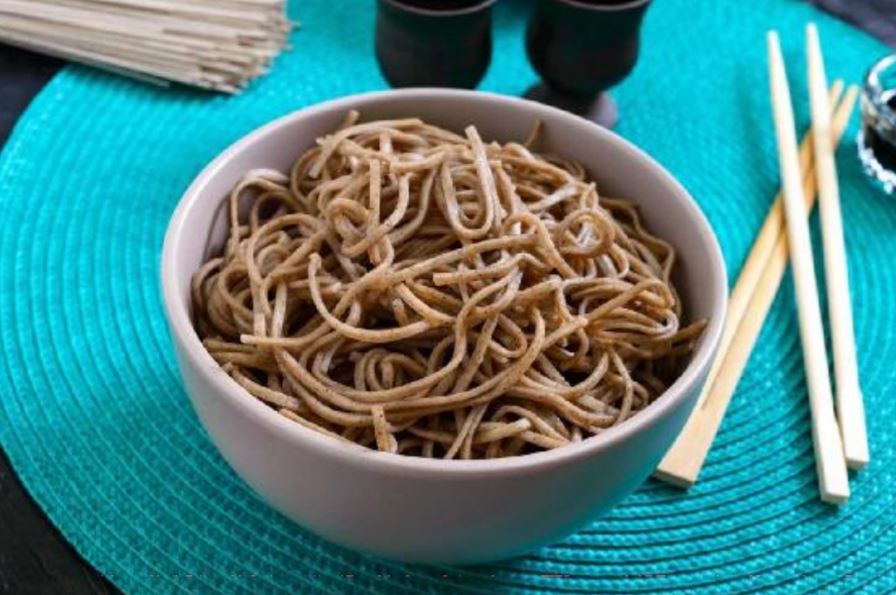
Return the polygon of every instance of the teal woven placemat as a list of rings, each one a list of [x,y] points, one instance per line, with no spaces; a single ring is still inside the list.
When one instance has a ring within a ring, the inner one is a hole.
[[[839,156],[857,334],[872,448],[872,464],[852,480],[853,498],[839,511],[818,502],[806,395],[790,280],[785,281],[699,483],[686,494],[651,480],[594,526],[532,556],[482,568],[448,569],[403,566],[333,547],[289,522],[257,500],[218,456],[191,410],[178,378],[160,300],[157,265],[166,222],[190,179],[231,141],[272,118],[323,99],[384,87],[371,53],[372,2],[303,1],[295,8],[304,28],[294,36],[295,51],[280,58],[271,74],[239,97],[217,97],[185,90],[161,90],[78,67],[67,68],[42,92],[19,123],[0,160],[0,440],[28,489],[69,541],[112,582],[127,591],[378,592],[476,591],[665,592],[700,588],[723,593],[771,587],[790,592],[896,589],[896,431],[896,366],[896,268],[896,205],[873,191],[863,178],[855,156],[853,126]],[[781,29],[801,125],[806,121],[802,25],[808,18],[819,21],[830,72],[855,82],[884,46],[794,0],[657,0],[647,16],[642,58],[634,74],[615,92],[623,112],[618,131],[656,156],[692,191],[716,229],[733,279],[775,193],[777,178],[766,79],[764,32],[771,24]],[[536,80],[521,49],[526,2],[504,1],[497,7],[495,58],[482,87],[517,95]]]

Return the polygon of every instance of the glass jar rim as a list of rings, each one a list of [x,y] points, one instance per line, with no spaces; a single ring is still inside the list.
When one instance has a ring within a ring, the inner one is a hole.
[[[863,93],[865,100],[871,103],[875,109],[879,118],[886,120],[889,125],[896,127],[896,109],[890,106],[888,102],[884,100],[883,95],[885,90],[881,84],[880,77],[881,73],[887,69],[892,68],[896,71],[896,54],[890,54],[880,59],[869,68],[864,79],[863,89]]]

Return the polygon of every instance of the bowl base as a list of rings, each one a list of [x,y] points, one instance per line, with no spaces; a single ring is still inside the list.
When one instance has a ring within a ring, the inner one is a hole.
[[[613,128],[618,121],[619,117],[617,105],[608,92],[601,92],[596,97],[585,100],[571,95],[560,93],[543,83],[539,83],[532,87],[525,93],[524,97],[574,113],[601,126],[609,129]]]

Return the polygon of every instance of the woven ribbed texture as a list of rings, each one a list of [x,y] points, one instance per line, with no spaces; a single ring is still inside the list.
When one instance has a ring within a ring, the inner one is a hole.
[[[40,95],[18,125],[0,160],[0,439],[24,483],[60,530],[91,563],[126,591],[314,591],[393,592],[531,590],[586,592],[672,591],[698,588],[724,593],[772,586],[788,592],[896,589],[896,399],[896,267],[896,206],[868,186],[855,157],[853,125],[838,156],[862,377],[868,412],[873,463],[852,480],[853,498],[839,510],[819,503],[791,281],[786,279],[700,480],[687,495],[651,480],[594,526],[533,556],[475,570],[403,567],[331,546],[270,510],[231,472],[204,434],[180,386],[160,300],[158,262],[166,224],[184,188],[205,164],[235,139],[272,118],[323,99],[384,87],[372,55],[373,2],[304,1],[296,9],[304,28],[293,36],[295,51],[280,58],[270,74],[240,97],[219,97],[183,90],[162,90],[81,68],[67,68]],[[634,74],[615,92],[623,114],[618,130],[658,158],[691,190],[720,236],[731,278],[735,278],[778,184],[767,92],[764,33],[773,24],[781,30],[801,126],[806,124],[803,23],[818,19],[830,73],[855,82],[884,46],[798,2],[783,0],[657,0],[646,18],[642,58]],[[495,58],[482,87],[516,95],[536,80],[522,52],[526,2],[504,1],[497,7]]]

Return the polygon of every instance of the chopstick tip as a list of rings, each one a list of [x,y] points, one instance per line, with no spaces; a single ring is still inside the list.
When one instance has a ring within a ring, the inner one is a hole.
[[[858,471],[864,469],[868,465],[869,461],[869,457],[851,457],[847,456],[846,460],[847,466],[849,469]]]
[[[821,500],[824,502],[829,504],[840,505],[844,504],[849,498],[849,492],[847,489],[846,491],[830,492],[821,492]]]
[[[693,486],[696,481],[696,475],[681,469],[663,469],[662,464],[654,471],[653,476],[657,479],[663,481],[672,486],[686,490]]]
[[[783,60],[780,44],[779,36],[776,30],[772,29],[767,32],[767,46],[769,55],[775,58],[775,60],[779,59]]]
[[[821,53],[820,41],[817,27],[814,22],[809,21],[806,25],[806,42],[810,52],[814,53],[820,57]]]

